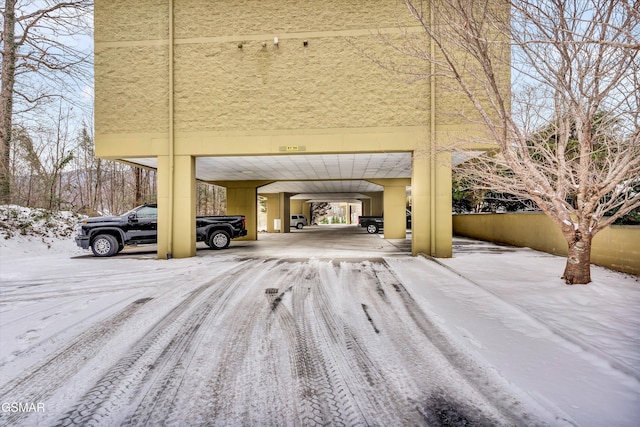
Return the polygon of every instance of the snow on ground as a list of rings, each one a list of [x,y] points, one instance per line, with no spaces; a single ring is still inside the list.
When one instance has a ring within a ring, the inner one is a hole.
[[[539,402],[555,409],[580,426],[635,426],[640,418],[640,283],[639,278],[592,265],[592,283],[586,286],[565,286],[558,277],[565,267],[563,258],[523,248],[506,247],[467,239],[454,239],[454,258],[435,261],[451,269],[448,275],[444,275],[427,260],[394,260],[392,264],[409,290],[424,308],[427,315],[439,320],[461,342],[465,342],[477,354],[487,360],[504,376],[524,389]],[[432,282],[434,286],[421,286],[420,281],[437,274],[439,279]]]
[[[593,283],[586,286],[565,286],[559,277],[565,259],[522,248],[514,248],[455,238],[454,258],[434,260],[406,255],[407,241],[386,241],[357,229],[342,242],[318,226],[285,235],[260,235],[258,242],[232,242],[229,251],[201,251],[191,259],[157,260],[153,251],[138,248],[109,259],[94,258],[76,247],[72,238],[57,229],[69,230],[68,221],[47,219],[31,227],[32,232],[4,234],[0,240],[0,425],[54,425],[64,414],[83,413],[77,402],[97,402],[93,413],[102,415],[122,406],[135,387],[122,387],[106,398],[91,386],[104,383],[114,371],[127,374],[125,384],[144,388],[141,403],[155,396],[168,397],[154,388],[172,390],[172,379],[181,372],[193,399],[175,393],[182,409],[159,420],[163,422],[189,418],[197,424],[205,422],[193,405],[200,400],[210,413],[226,414],[228,420],[278,421],[282,424],[305,424],[295,411],[311,416],[319,402],[301,399],[298,410],[289,395],[299,386],[341,390],[346,386],[353,397],[338,401],[347,415],[350,400],[368,424],[390,424],[406,405],[421,406],[410,399],[431,381],[468,399],[481,417],[500,420],[504,413],[513,413],[522,425],[532,411],[531,424],[594,426],[637,426],[640,414],[640,278],[593,266]],[[241,402],[244,387],[274,393],[269,399],[255,401],[249,415],[241,405],[206,398],[219,382]],[[268,336],[278,324],[289,325],[291,345],[310,349],[311,360],[289,360],[286,348],[272,349]],[[417,334],[424,330],[455,368],[409,357],[422,354],[431,344]],[[187,315],[193,311],[200,317],[224,307],[246,317],[203,317],[199,324]],[[43,413],[15,414],[10,403],[44,404]],[[285,380],[286,363],[292,363],[309,382],[296,383]],[[207,324],[228,330],[229,341],[202,333]],[[450,409],[436,411],[439,422],[463,423]],[[223,361],[242,375],[221,370],[214,379],[205,375]],[[306,311],[317,313],[315,318],[302,320],[303,329],[297,330],[291,319]],[[301,297],[315,280],[331,292],[312,291],[308,300]],[[188,328],[180,340],[170,339],[165,330]],[[399,283],[410,295],[391,303]],[[348,349],[330,352],[339,340],[346,340]],[[209,307],[204,311],[185,305],[190,300]],[[401,312],[415,302],[422,312]],[[266,302],[264,287],[278,291]],[[392,319],[404,321],[410,336],[402,338],[404,328]],[[126,421],[133,424],[142,417],[137,411]],[[358,354],[356,366],[348,366],[351,353]],[[394,401],[393,393],[407,393],[405,400]],[[258,370],[278,376],[251,377]],[[46,228],[47,238],[39,237],[38,224]],[[273,350],[285,365],[267,357]],[[253,338],[245,342],[232,339],[243,334]],[[407,322],[416,322],[423,329],[411,330]],[[387,378],[389,391],[380,385],[381,378]],[[459,374],[467,380],[445,381]],[[277,312],[280,324],[268,319]],[[353,337],[359,327],[366,336]],[[424,373],[431,365],[439,373]],[[143,354],[132,362],[131,352]],[[156,351],[157,361],[146,360]],[[328,377],[316,378],[321,369]],[[239,278],[224,285],[227,277]],[[520,402],[520,411],[509,401]],[[271,303],[265,310],[259,301]],[[173,316],[183,320],[168,323]],[[218,286],[229,286],[224,294]],[[313,331],[321,338],[308,336]]]
[[[40,252],[50,249],[51,245],[58,244],[66,238],[72,237],[77,222],[83,217],[68,211],[52,211],[44,209],[34,209],[13,205],[0,205],[0,240],[13,241],[17,248],[23,246],[22,241],[36,241],[43,244],[28,245],[28,250]],[[12,245],[9,241],[4,245]]]

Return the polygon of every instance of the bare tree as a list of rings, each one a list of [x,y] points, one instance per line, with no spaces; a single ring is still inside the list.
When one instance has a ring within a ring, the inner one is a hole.
[[[134,178],[134,200],[136,206],[153,201],[155,201],[156,195],[155,189],[156,173],[154,170],[150,170],[134,166],[131,167]]]
[[[466,99],[468,108],[461,115],[486,130],[486,136],[465,143],[485,143],[493,147],[475,160],[461,165],[463,176],[477,188],[510,193],[533,201],[560,228],[568,244],[568,258],[562,278],[569,284],[589,284],[591,242],[594,235],[623,215],[640,206],[640,193],[636,190],[640,174],[640,13],[638,1],[628,0],[523,0],[515,1],[475,0],[404,1],[421,31],[405,31],[402,41],[384,40],[408,59],[402,63],[379,61],[385,66],[415,79],[434,78]]]
[[[13,200],[22,205],[26,206],[57,210],[70,207],[67,198],[69,191],[69,180],[67,175],[75,156],[74,155],[75,142],[72,137],[73,128],[70,117],[70,111],[60,103],[58,111],[54,113],[50,109],[49,114],[42,114],[37,127],[26,128],[20,125],[14,126],[13,132],[12,169],[12,185],[15,189]]]
[[[90,27],[92,0],[71,0],[65,1],[43,0],[33,1],[5,0],[1,12],[3,20],[0,49],[2,57],[0,100],[0,203],[9,203],[11,199],[11,180],[10,159],[13,124],[16,116],[20,114],[23,122],[29,121],[28,112],[36,111],[52,99],[63,97],[69,90],[82,84],[89,75],[90,61],[89,54],[82,49],[73,48],[69,41],[75,36]]]
[[[196,182],[196,211],[197,215],[224,215],[226,211],[226,188],[202,182]]]
[[[319,219],[325,217],[331,209],[331,204],[328,202],[312,202],[310,211],[311,217],[309,220],[311,225],[316,224],[322,219]]]
[[[90,215],[94,215],[101,210],[102,190],[102,184],[105,165],[105,161],[99,158],[95,157],[94,144],[94,140],[91,126],[84,122],[77,139],[77,144],[75,150],[74,162],[72,175],[73,183],[71,187],[74,191],[70,194],[69,201],[75,211]]]

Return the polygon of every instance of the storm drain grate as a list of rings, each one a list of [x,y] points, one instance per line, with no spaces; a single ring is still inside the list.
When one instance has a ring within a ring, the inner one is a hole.
[[[265,291],[266,294],[278,294],[279,290],[278,288],[267,288]]]

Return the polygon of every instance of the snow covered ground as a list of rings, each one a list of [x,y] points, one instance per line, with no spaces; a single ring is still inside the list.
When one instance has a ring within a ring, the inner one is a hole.
[[[448,276],[442,275],[430,286],[419,286],[432,267],[399,268],[400,276],[410,284],[407,288],[412,292],[428,315],[441,319],[452,333],[498,370],[504,376],[548,408],[555,408],[556,414],[563,413],[566,419],[579,426],[640,426],[640,281],[638,277],[620,273],[592,265],[592,283],[586,286],[565,286],[558,277],[563,270],[565,259],[525,248],[506,247],[465,239],[454,239],[454,258],[436,260],[452,270]]]
[[[258,242],[233,242],[227,251],[199,250],[197,258],[156,261],[153,250],[136,248],[109,259],[94,258],[77,248],[69,237],[36,238],[15,233],[0,242],[0,425],[165,424],[182,425],[306,425],[313,422],[354,425],[527,425],[638,426],[640,418],[640,279],[594,266],[591,285],[568,287],[559,278],[565,260],[535,251],[455,238],[454,258],[434,260],[406,255],[407,241],[387,241],[356,228],[321,226],[281,235],[260,235]]]

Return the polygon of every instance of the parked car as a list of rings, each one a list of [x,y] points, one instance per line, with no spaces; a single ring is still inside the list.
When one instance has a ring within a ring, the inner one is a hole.
[[[84,249],[91,249],[94,255],[100,257],[106,257],[114,255],[119,252],[126,246],[135,246],[143,244],[157,244],[157,204],[145,204],[119,216],[88,218],[77,224],[75,241],[78,246]],[[196,241],[203,241],[213,249],[224,249],[228,247],[231,239],[247,235],[245,215],[235,216],[208,216],[196,217]]]
[[[384,223],[383,216],[358,216],[358,225],[361,227],[366,228],[367,232],[372,234],[377,233],[384,228]],[[406,228],[411,230],[412,222],[412,217],[410,209],[406,209]]]
[[[290,227],[294,227],[298,229],[302,229],[303,227],[308,225],[308,222],[306,216],[298,214],[294,214],[290,216]]]

